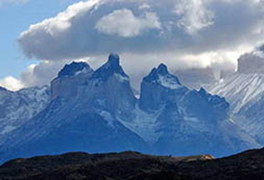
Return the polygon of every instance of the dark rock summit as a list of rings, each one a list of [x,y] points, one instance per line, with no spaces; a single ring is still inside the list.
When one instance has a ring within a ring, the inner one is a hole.
[[[58,77],[54,79],[51,83],[51,87],[52,99],[55,99],[59,97],[68,99],[69,98],[74,98],[77,94],[78,89],[77,87],[83,84],[89,79],[93,72],[93,70],[87,63],[83,62],[74,62],[72,63],[64,66],[64,68],[58,73]]]
[[[125,74],[125,73],[123,69],[120,65],[120,60],[118,55],[116,54],[113,54],[109,55],[108,61],[93,74],[93,78],[96,78],[101,79],[105,81],[111,76],[115,74],[123,76],[127,78],[129,77]]]
[[[78,62],[80,63],[74,62],[70,63],[72,64],[66,65],[65,65],[63,69],[59,72],[58,76],[59,78],[64,77],[71,77],[77,75],[75,74],[86,69],[89,69],[90,68],[88,64],[83,62]]]

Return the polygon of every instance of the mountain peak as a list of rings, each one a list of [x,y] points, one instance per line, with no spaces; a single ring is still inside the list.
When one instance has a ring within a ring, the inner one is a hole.
[[[169,74],[168,69],[166,65],[162,63],[162,64],[159,65],[157,69],[157,73],[161,75],[164,75]]]
[[[73,62],[70,64],[65,65],[63,69],[59,72],[58,77],[54,79],[51,83],[51,95],[52,99],[56,99],[57,97],[70,98],[75,97],[79,86],[86,83],[86,82],[92,75],[94,71],[93,70],[87,63],[83,62]]]
[[[110,54],[108,59],[108,63],[111,64],[111,65],[117,67],[115,66],[120,66],[120,59],[118,54],[117,54],[111,53],[113,54]]]
[[[62,77],[70,77],[74,76],[80,72],[84,71],[85,70],[90,70],[88,69],[92,70],[88,64],[84,62],[73,62],[70,64],[65,65],[63,69],[59,72],[58,76],[59,78]]]
[[[112,75],[115,74],[119,74],[123,76],[127,77],[127,76],[124,71],[120,64],[120,59],[118,54],[110,54],[107,62],[97,70],[95,72],[93,76],[93,77],[97,78],[106,79]]]
[[[165,64],[161,64],[157,67],[159,68],[153,68],[148,76],[146,76],[143,80],[143,81],[150,82],[155,82],[165,87],[169,87],[174,89],[180,85],[182,85],[181,84],[177,77],[169,73],[167,66]]]
[[[162,63],[162,64],[159,65],[158,68],[153,68],[150,73],[146,78],[147,79],[152,79],[150,80],[157,79],[159,78],[159,74],[160,75],[164,76],[169,74],[168,69],[166,65]]]
[[[102,66],[106,69],[111,69],[115,71],[120,71],[122,69],[120,65],[120,58],[118,54],[113,54],[113,53],[109,55],[107,63],[104,65]]]

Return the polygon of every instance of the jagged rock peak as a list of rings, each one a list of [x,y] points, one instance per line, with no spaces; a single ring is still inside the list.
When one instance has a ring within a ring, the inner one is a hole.
[[[120,66],[120,59],[118,54],[115,54],[113,53],[109,55],[108,62],[111,66],[116,67]]]
[[[166,65],[162,63],[162,64],[159,65],[157,69],[157,73],[161,75],[164,75],[169,74],[168,69]]]
[[[59,78],[62,77],[70,77],[74,76],[80,72],[87,70],[88,72],[88,70],[92,71],[91,67],[86,63],[84,62],[73,62],[70,64],[65,65],[63,69],[59,72],[58,76]]]
[[[113,53],[109,55],[107,63],[101,67],[105,70],[107,69],[111,69],[111,70],[116,72],[123,73],[123,70],[120,64],[120,58],[118,54],[115,54]]]
[[[97,70],[95,72],[93,75],[94,78],[97,78],[106,79],[111,76],[115,74],[119,74],[123,76],[128,77],[125,73],[123,69],[120,64],[120,60],[119,55],[115,54],[110,54],[107,62]]]
[[[169,73],[167,66],[165,64],[161,64],[157,67],[159,68],[153,68],[148,76],[145,77],[143,81],[150,82],[155,82],[166,87],[168,86],[173,87],[170,85],[173,85],[175,87],[181,84],[177,77]]]
[[[166,65],[162,63],[162,64],[159,65],[158,68],[153,68],[150,73],[147,77],[149,77],[149,79],[158,79],[158,75],[162,75],[163,76],[169,74],[168,69]]]

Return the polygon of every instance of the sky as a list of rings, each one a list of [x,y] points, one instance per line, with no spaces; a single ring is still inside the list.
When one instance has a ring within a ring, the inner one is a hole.
[[[73,3],[78,2],[78,0],[44,0],[34,0],[0,0],[0,23],[1,21],[0,35],[0,83],[10,89],[18,90],[21,86],[18,82],[11,78],[6,78],[10,80],[4,84],[3,80],[7,77],[13,77],[19,79],[21,73],[26,70],[29,65],[33,64],[39,64],[39,61],[33,58],[34,59],[27,58],[22,51],[17,42],[20,33],[27,29],[29,26],[49,17],[52,17],[56,15],[61,11],[65,10],[67,7]],[[10,85],[6,84],[10,82]],[[14,84],[18,83],[18,85]]]
[[[89,0],[85,1],[71,0],[0,0],[0,20],[1,24],[0,33],[0,85],[12,90],[17,90],[24,87],[39,86],[49,83],[63,65],[72,61],[85,61],[95,68],[101,65],[106,59],[108,54],[113,52],[121,55],[121,62],[128,74],[134,77],[146,73],[153,67],[162,62],[168,65],[171,70],[179,69],[202,68],[210,67],[219,70],[236,69],[238,59],[241,55],[254,51],[263,44],[264,36],[264,0],[165,0],[161,1],[153,0]]]

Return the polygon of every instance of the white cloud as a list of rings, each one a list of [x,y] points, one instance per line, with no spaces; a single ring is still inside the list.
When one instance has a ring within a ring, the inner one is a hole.
[[[24,85],[25,87],[40,86],[50,84],[50,81],[57,76],[58,73],[66,63],[70,62],[68,61],[42,61],[38,64],[33,64],[29,66],[28,67],[20,76],[20,80]]]
[[[161,29],[161,25],[159,21],[159,19],[155,13],[148,12],[144,13],[144,17],[136,17],[131,10],[127,9],[120,9],[122,10],[117,10],[103,17],[97,22],[96,27],[97,30],[103,33],[111,35],[117,35],[123,37],[135,37],[146,31],[150,29]]]
[[[24,87],[24,84],[22,82],[15,78],[11,76],[9,76],[1,80],[0,81],[0,86],[7,88],[7,89],[12,91],[16,91]]]
[[[76,16],[78,16],[83,13],[90,10],[98,5],[99,5],[100,0],[91,0],[87,2],[82,1],[68,7],[66,11],[59,13],[56,17],[48,19],[45,20],[40,23],[33,25],[30,26],[28,30],[21,33],[20,37],[26,36],[30,34],[32,32],[39,31],[43,31],[43,33],[46,33],[52,35],[50,36],[55,36],[71,27],[71,20]]]
[[[57,75],[59,71],[63,68],[65,64],[71,63],[71,61],[67,60],[63,61],[42,61],[38,64],[33,64],[29,65],[25,71],[21,73],[20,78],[16,79],[12,77],[8,77],[1,81],[0,79],[0,86],[6,87],[7,89],[14,90],[18,90],[25,87],[31,87],[36,86],[40,87],[44,85],[49,85],[52,79],[53,79],[58,76]],[[88,58],[85,58],[81,59],[77,59],[73,61],[77,62],[88,62]],[[99,65],[95,66],[98,67]]]
[[[172,0],[164,0],[162,3],[151,0],[130,1],[118,0],[90,0],[85,2],[80,2],[68,7],[66,11],[59,13],[56,17],[50,18],[29,27],[29,29],[21,33],[19,39],[19,43],[27,57],[32,57],[42,59],[55,60],[86,57],[84,56],[95,55],[113,51],[120,52],[130,51],[137,52],[148,50],[161,50],[166,47],[178,49],[178,46],[183,46],[179,42],[184,41],[189,35],[182,35],[181,29],[184,21],[186,26],[190,27],[196,31],[206,28],[209,22],[205,22],[208,12],[204,9],[205,15],[198,11],[199,7],[191,6],[196,8],[196,11],[200,13],[199,21],[193,20],[186,22],[187,17],[190,17],[189,10],[180,14],[175,13],[176,2]],[[181,24],[180,29],[176,24]],[[176,17],[180,18],[179,23]],[[171,28],[168,30],[168,25]]]
[[[49,85],[51,80],[55,78],[62,67],[67,63],[69,63],[69,61],[61,61],[57,62],[51,61],[42,61],[38,64],[33,64],[29,65],[25,71],[21,73],[20,77],[19,78],[15,78],[11,76],[9,76],[1,80],[0,78],[0,86],[1,86],[13,91],[16,91],[22,88],[29,87],[38,86],[40,87],[44,85]],[[85,60],[81,60],[79,61],[83,61]]]
[[[19,43],[26,56],[30,58],[32,57],[43,60],[51,60],[72,59],[103,54],[111,52],[115,52],[122,53],[126,52],[133,53],[144,53],[153,51],[163,53],[167,51],[187,51],[191,53],[202,53],[208,51],[216,51],[220,49],[236,48],[239,45],[254,45],[259,39],[263,38],[263,29],[264,25],[262,21],[264,12],[261,9],[262,1],[222,0],[166,0],[159,2],[152,0],[88,0],[90,1],[80,2],[68,7],[65,11],[60,13],[56,16],[31,26],[26,31],[22,32],[19,38]]]
[[[89,62],[97,67],[105,61],[108,53],[113,52],[121,54],[125,70],[131,74],[140,73],[146,74],[148,70],[162,61],[170,66],[175,68],[182,67],[186,68],[216,66],[220,68],[232,67],[236,66],[237,57],[263,42],[264,36],[264,25],[263,21],[264,15],[263,0],[253,0],[249,1],[241,0],[165,0],[161,1],[153,0],[90,0],[88,1],[76,3],[54,17],[45,20],[29,27],[26,31],[22,32],[19,38],[19,44],[27,57],[32,57],[42,60],[47,60],[34,68],[33,74],[30,75],[29,70],[22,74],[21,79],[27,86],[46,83],[55,75],[59,68],[64,62],[85,57],[92,57]],[[32,75],[39,77],[30,79]],[[54,69],[51,74],[50,69]]]
[[[214,12],[206,8],[206,3],[209,1],[205,0],[177,0],[177,2],[175,8],[175,13],[181,17],[177,24],[180,28],[183,28],[186,32],[190,34],[194,34],[203,29],[209,26],[213,25],[214,21],[213,20],[214,16]]]

